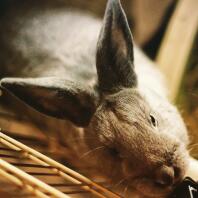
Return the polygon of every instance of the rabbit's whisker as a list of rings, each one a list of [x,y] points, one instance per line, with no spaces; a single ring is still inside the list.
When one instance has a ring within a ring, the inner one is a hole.
[[[99,149],[104,149],[106,147],[104,146],[101,146],[97,147],[83,154],[80,159],[81,159],[91,154],[96,151],[101,150]]]

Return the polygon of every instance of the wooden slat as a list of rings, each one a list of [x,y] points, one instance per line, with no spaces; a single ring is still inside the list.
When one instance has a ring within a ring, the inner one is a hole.
[[[1,175],[8,178],[9,179],[14,183],[21,187],[26,188],[31,192],[33,191],[33,193],[39,197],[44,198],[49,198],[44,193],[39,190],[40,189],[42,189],[50,193],[50,195],[52,195],[58,198],[69,198],[69,196],[68,196],[46,184],[39,180],[33,177],[17,168],[11,165],[5,161],[1,159],[0,160],[0,167],[2,168],[0,171],[0,175]],[[28,182],[26,183],[28,184],[24,184],[24,181]]]
[[[167,80],[167,84],[170,91],[169,96],[172,101],[177,97],[178,92],[185,69],[192,46],[197,32],[198,24],[198,0],[180,0],[174,13],[171,20],[164,38],[156,61],[159,66],[161,70],[166,76]]]

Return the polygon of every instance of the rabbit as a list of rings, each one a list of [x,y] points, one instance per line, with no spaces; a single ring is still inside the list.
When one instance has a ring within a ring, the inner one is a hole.
[[[56,6],[44,5],[41,0],[37,6],[36,1],[27,9],[29,1],[20,6],[16,5],[6,12],[1,18],[0,38],[1,48],[0,62],[1,74],[1,88],[4,96],[8,92],[29,106],[22,107],[31,113],[27,114],[34,120],[41,125],[59,134],[60,140],[74,155],[65,157],[78,159],[77,164],[83,155],[87,159],[82,162],[95,167],[98,173],[108,178],[117,192],[122,188],[126,188],[126,192],[121,196],[128,197],[159,197],[163,198],[168,197],[176,185],[181,182],[187,170],[189,162],[189,154],[187,148],[189,141],[187,130],[181,116],[176,107],[169,102],[167,96],[167,90],[164,84],[163,77],[156,67],[134,43],[125,13],[119,0],[108,0],[103,21],[88,14],[69,9],[62,4]],[[10,100],[6,99],[6,104]],[[16,100],[13,96],[12,100]]]

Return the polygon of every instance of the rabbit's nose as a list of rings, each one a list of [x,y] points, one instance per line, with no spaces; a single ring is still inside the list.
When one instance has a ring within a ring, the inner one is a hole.
[[[163,165],[163,166],[160,167],[156,170],[155,179],[156,184],[160,185],[162,187],[166,187],[171,186],[174,182],[176,178],[175,177],[175,171],[173,167],[171,167]]]

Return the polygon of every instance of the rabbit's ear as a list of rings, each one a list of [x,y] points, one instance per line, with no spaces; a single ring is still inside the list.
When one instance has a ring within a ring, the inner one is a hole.
[[[30,106],[38,111],[47,115],[62,119],[66,119],[71,121],[75,124],[82,127],[87,126],[96,108],[97,97],[94,91],[83,86],[64,79],[52,78],[30,78],[26,79],[18,78],[6,78],[1,81],[1,86],[10,92]]]
[[[136,86],[137,82],[137,78],[135,73],[133,64],[134,60],[133,49],[133,44],[131,32],[127,21],[126,16],[122,8],[121,4],[119,0],[109,0],[107,6],[104,18],[103,25],[99,37],[97,48],[96,63],[98,75],[98,81],[100,90],[104,92],[113,92],[122,88],[130,88]]]

